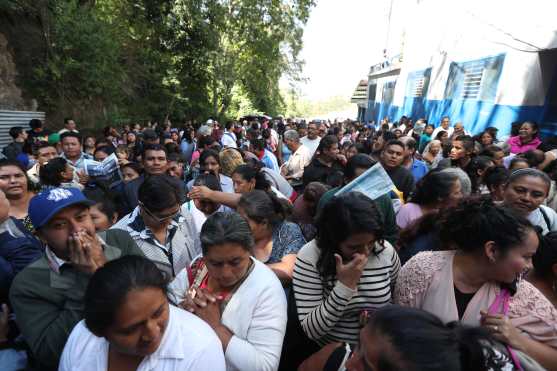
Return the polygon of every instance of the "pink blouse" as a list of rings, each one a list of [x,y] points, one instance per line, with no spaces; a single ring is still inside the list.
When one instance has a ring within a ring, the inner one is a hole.
[[[397,280],[394,296],[394,303],[404,306],[422,309],[437,315],[445,323],[459,320],[454,291],[453,272],[453,259],[456,251],[438,251],[434,252],[423,252],[416,255],[403,266]],[[523,280],[518,284],[517,293],[511,298],[507,315],[514,326],[535,340],[557,348],[557,310],[542,293],[527,281]],[[480,310],[487,310],[494,300],[500,289],[498,284],[491,282],[483,285],[468,304],[461,322],[471,326],[480,326]]]
[[[522,144],[522,143],[519,136],[516,136],[509,138],[508,143],[510,147],[510,152],[514,154],[517,154],[527,152],[527,151],[537,149],[537,147],[541,144],[541,140],[537,137],[533,139],[533,140],[526,144]]]
[[[420,206],[416,203],[408,202],[401,207],[396,216],[396,222],[398,226],[402,229],[406,228],[407,226],[411,224],[416,220],[423,216],[423,212]]]

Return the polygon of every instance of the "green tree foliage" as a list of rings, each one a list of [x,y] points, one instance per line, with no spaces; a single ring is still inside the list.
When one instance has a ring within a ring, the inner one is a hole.
[[[291,81],[299,78],[301,67],[298,57],[302,44],[303,27],[314,4],[313,0],[44,0],[0,0],[0,11],[36,17],[44,34],[44,56],[25,80],[26,87],[48,112],[63,112],[93,123],[97,121],[117,121],[121,119],[174,118],[204,119],[208,116],[223,118],[248,110],[277,114],[286,107],[279,88],[279,78],[286,75]]]
[[[293,117],[310,119],[327,117],[332,113],[337,112],[352,111],[357,112],[357,108],[350,101],[347,97],[339,96],[335,96],[319,100],[319,99],[311,100],[305,97],[303,97],[299,91],[295,89],[289,89],[282,92],[285,102],[285,106],[284,115],[287,117]]]

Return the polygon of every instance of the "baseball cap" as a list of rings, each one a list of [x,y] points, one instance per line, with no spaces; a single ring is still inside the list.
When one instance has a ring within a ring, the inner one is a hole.
[[[95,203],[87,199],[79,189],[75,188],[53,188],[41,192],[32,198],[29,205],[29,215],[32,223],[36,230],[43,226],[56,214],[63,209],[76,204],[83,204],[89,206]]]
[[[53,133],[48,135],[48,143],[52,145],[57,143],[60,142],[60,134],[58,133]]]

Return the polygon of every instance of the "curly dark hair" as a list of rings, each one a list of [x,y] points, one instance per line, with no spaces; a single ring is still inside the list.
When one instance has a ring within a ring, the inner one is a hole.
[[[494,241],[503,254],[510,249],[519,245],[523,242],[528,231],[535,230],[531,223],[525,218],[516,213],[513,209],[503,206],[495,205],[490,197],[473,197],[461,201],[456,207],[445,214],[440,226],[440,240],[445,247],[452,246],[461,251],[472,252],[481,249],[489,241]]]
[[[383,244],[384,227],[381,215],[374,201],[360,192],[351,192],[334,198],[323,207],[317,216],[315,223],[317,230],[316,240],[317,246],[321,252],[317,263],[317,267],[323,279],[328,279],[336,275],[336,264],[334,254],[340,252],[340,244],[352,235],[360,233],[372,233],[380,243]]]

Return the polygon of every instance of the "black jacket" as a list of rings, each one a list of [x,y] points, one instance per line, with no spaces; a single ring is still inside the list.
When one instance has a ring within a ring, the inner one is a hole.
[[[316,181],[327,185],[327,179],[329,176],[331,174],[338,171],[343,172],[343,166],[338,162],[334,162],[331,167],[327,166],[320,161],[316,158],[313,158],[309,165],[304,168],[303,179],[303,183],[305,187],[308,183]]]
[[[14,142],[11,143],[3,148],[3,153],[6,157],[8,159],[12,160],[16,160],[17,156],[23,151],[23,147],[24,143]]]

